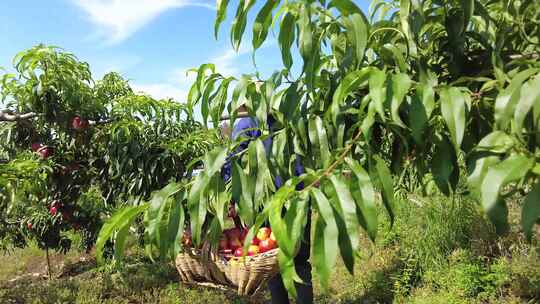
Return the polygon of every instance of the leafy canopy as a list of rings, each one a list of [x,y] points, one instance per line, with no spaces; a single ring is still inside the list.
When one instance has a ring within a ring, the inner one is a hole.
[[[279,263],[285,286],[294,294],[294,281],[298,280],[292,260],[300,240],[309,200],[317,215],[312,243],[314,264],[325,288],[338,251],[352,273],[360,226],[374,239],[377,230],[376,191],[380,192],[383,204],[393,219],[396,183],[423,187],[432,183],[445,195],[455,195],[461,176],[468,176],[468,188],[478,195],[489,217],[501,233],[507,229],[506,197],[518,190],[527,194],[523,207],[523,228],[528,237],[540,214],[538,199],[540,85],[540,4],[536,1],[476,0],[373,1],[367,16],[352,0],[264,1],[252,23],[248,17],[255,6],[255,0],[242,0],[234,5],[228,1],[217,1],[216,33],[230,11],[234,14],[230,32],[231,44],[238,50],[247,30],[252,30],[252,45],[254,53],[274,32],[284,66],[265,80],[256,75],[244,75],[239,79],[220,74],[211,63],[201,65],[188,97],[190,107],[200,104],[204,124],[210,118],[214,125],[227,109],[231,126],[237,118],[237,110],[242,104],[258,122],[262,138],[250,141],[246,148],[230,157],[233,170],[232,179],[225,183],[219,173],[228,153],[237,149],[239,142],[216,148],[206,155],[203,172],[191,183],[176,189],[174,199],[186,208],[194,240],[197,245],[204,240],[216,241],[223,227],[227,203],[233,197],[241,218],[254,232],[265,220],[270,222],[280,248]],[[164,189],[154,195],[152,207],[173,210],[167,205],[174,196]],[[172,218],[164,213],[147,211],[146,216],[166,227]],[[306,167],[306,173],[296,177],[295,165],[298,160]],[[261,140],[273,137],[272,149],[266,152]],[[286,183],[278,191],[273,182],[278,176]],[[297,64],[301,73],[295,76],[290,69]],[[267,122],[270,116],[276,121],[270,129]],[[299,183],[306,185],[302,191],[294,191]],[[164,240],[161,232],[154,240]],[[350,179],[341,176],[350,171]]]

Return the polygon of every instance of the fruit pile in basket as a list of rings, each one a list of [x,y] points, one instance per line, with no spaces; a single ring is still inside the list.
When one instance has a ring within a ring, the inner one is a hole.
[[[224,231],[219,243],[219,253],[226,257],[240,257],[244,256],[244,241],[248,232],[248,228],[231,228]],[[269,251],[273,249],[277,248],[277,243],[274,235],[270,228],[266,227],[262,227],[258,231],[256,235],[249,246],[245,255],[252,256]]]
[[[277,257],[278,252],[276,239],[270,228],[264,227],[259,229],[250,244],[244,244],[249,229],[245,228],[233,228],[224,230],[220,240],[218,254],[204,254],[210,249],[207,242],[199,248],[194,248],[190,231],[185,230],[182,241],[185,250],[179,253],[176,259],[176,266],[183,282],[215,287],[234,289],[238,295],[253,295],[264,288],[267,281],[279,272]],[[244,245],[248,248],[247,252],[243,251]]]

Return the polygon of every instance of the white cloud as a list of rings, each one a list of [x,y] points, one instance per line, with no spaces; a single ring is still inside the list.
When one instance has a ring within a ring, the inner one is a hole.
[[[239,77],[242,72],[246,72],[246,68],[253,68],[252,63],[252,58],[251,54],[252,50],[251,42],[248,43],[244,40],[241,44],[238,51],[233,50],[235,49],[229,47],[224,53],[218,56],[211,58],[208,62],[214,63],[217,71],[227,76],[232,76]],[[260,50],[277,44],[276,39],[270,38],[264,42],[259,49]],[[244,57],[242,61],[239,59],[245,55],[250,55],[248,59],[250,61],[246,61]]]
[[[166,10],[191,6],[199,6],[214,9],[214,6],[207,0],[73,0],[75,4],[82,8],[89,16],[91,21],[100,27],[99,36],[104,36],[110,44],[120,42],[127,38],[150,22]]]
[[[174,83],[176,85],[187,88],[191,86],[191,84],[195,81],[196,77],[196,73],[193,72],[187,73],[188,68],[176,68],[171,71],[167,81],[170,83]]]
[[[170,72],[168,79],[163,82],[155,83],[139,83],[135,82],[130,84],[135,92],[143,92],[148,94],[157,99],[172,98],[180,102],[186,102],[188,93],[191,86],[195,79],[196,74],[192,73],[186,75],[186,69],[178,68]]]
[[[172,70],[166,80],[161,83],[131,83],[135,91],[141,91],[149,94],[153,97],[158,99],[171,97],[178,101],[183,102],[187,101],[187,96],[190,88],[196,77],[196,72],[185,73],[191,68],[177,68]],[[232,76],[239,77],[241,73],[246,71],[243,68],[251,65],[251,57],[247,63],[244,56],[250,54],[251,49],[250,45],[243,42],[238,51],[238,52],[229,47],[222,53],[211,57],[203,62],[215,63],[216,71],[226,76]],[[261,48],[269,47],[277,42],[274,40],[268,40]]]
[[[239,76],[240,71],[239,68],[239,64],[237,61],[238,58],[244,55],[249,53],[251,49],[248,44],[243,42],[240,46],[239,50],[237,51],[230,47],[225,50],[222,54],[215,56],[209,59],[208,62],[215,64],[216,71],[226,76]]]

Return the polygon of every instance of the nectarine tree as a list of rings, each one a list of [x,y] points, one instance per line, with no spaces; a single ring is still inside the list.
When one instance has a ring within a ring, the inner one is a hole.
[[[109,73],[98,81],[93,81],[88,64],[77,59],[74,55],[55,47],[39,45],[17,55],[14,59],[14,73],[4,73],[0,78],[1,100],[0,115],[0,248],[25,246],[29,239],[34,239],[41,248],[67,251],[72,244],[65,232],[71,230],[82,235],[83,245],[87,250],[93,246],[105,215],[128,202],[136,204],[141,200],[148,199],[151,192],[168,184],[190,176],[192,167],[208,147],[220,139],[214,131],[205,129],[193,119],[193,113],[183,105],[172,100],[156,100],[147,95],[133,92],[128,82],[116,73]]]

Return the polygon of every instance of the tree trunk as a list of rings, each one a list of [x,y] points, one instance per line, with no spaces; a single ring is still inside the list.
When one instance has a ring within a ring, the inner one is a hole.
[[[47,272],[49,280],[52,279],[51,270],[50,262],[49,251],[48,247],[45,248],[46,253],[47,267]]]

